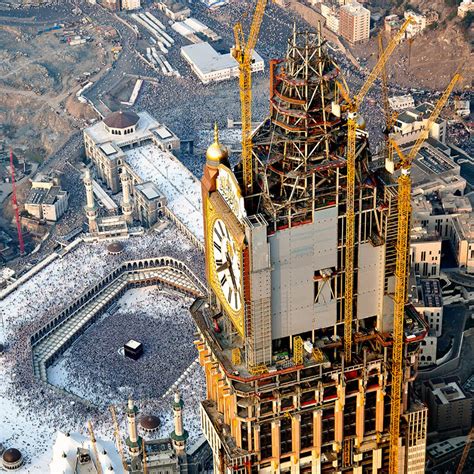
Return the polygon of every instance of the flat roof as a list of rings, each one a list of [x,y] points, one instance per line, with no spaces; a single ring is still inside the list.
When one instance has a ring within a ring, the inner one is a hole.
[[[142,140],[147,137],[151,136],[151,129],[161,126],[148,112],[143,111],[138,113],[139,119],[135,131],[125,135],[115,135],[107,131],[106,127],[103,121],[97,122],[84,130],[84,133],[91,137],[94,143],[98,145],[104,145],[107,150],[111,150],[110,146],[114,144],[119,147],[123,144]],[[106,151],[103,152],[107,155]]]
[[[207,74],[226,69],[238,67],[238,63],[232,56],[230,53],[225,54],[221,54],[217,51],[207,42],[200,43],[183,46],[181,49],[182,54],[203,74]],[[264,61],[256,51],[253,50],[252,57],[255,62],[259,62]]]
[[[461,388],[456,382],[452,381],[441,387],[435,388],[432,392],[435,396],[438,404],[446,405],[454,401],[465,399],[466,397]]]
[[[133,171],[139,176],[142,182],[153,182],[157,187],[159,191],[167,200],[167,206],[199,241],[203,242],[204,238],[202,215],[202,202],[200,182],[185,165],[180,162],[171,152],[162,150],[152,143],[139,147],[132,148],[125,151],[125,160]]]
[[[442,298],[441,287],[438,279],[421,279],[422,294],[425,307],[442,307]]]
[[[135,189],[143,194],[148,200],[152,200],[162,196],[157,186],[151,181],[147,181],[140,184],[135,185]]]
[[[117,153],[117,151],[114,146],[110,143],[106,143],[102,145],[101,144],[100,149],[108,156]]]
[[[125,344],[125,346],[132,348],[130,349],[135,349],[139,348],[142,344],[139,342],[132,339]]]

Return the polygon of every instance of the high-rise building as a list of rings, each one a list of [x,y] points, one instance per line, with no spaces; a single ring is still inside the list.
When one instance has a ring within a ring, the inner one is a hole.
[[[339,34],[352,43],[357,43],[366,40],[370,37],[370,11],[357,2],[353,2],[342,6],[340,10],[339,25]]]
[[[293,32],[284,61],[271,61],[270,116],[259,125],[253,135],[253,189],[245,192],[241,164],[231,171],[227,149],[219,143],[218,132],[207,152],[202,185],[207,280],[210,291],[209,299],[197,299],[191,309],[200,335],[195,343],[206,375],[207,395],[201,406],[202,429],[213,451],[215,473],[337,472],[380,473],[388,469],[390,445],[390,397],[401,397],[399,472],[423,473],[426,438],[426,407],[415,401],[410,382],[416,375],[417,352],[428,327],[412,305],[407,305],[404,328],[402,393],[391,394],[392,339],[397,229],[397,184],[389,174],[372,163],[363,122],[358,123],[356,146],[356,225],[353,272],[354,289],[351,352],[344,355],[346,220],[346,165],[347,125],[336,83],[340,71],[319,40],[317,32]]]

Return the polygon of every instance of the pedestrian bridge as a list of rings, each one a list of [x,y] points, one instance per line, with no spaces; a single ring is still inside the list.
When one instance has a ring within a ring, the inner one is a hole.
[[[207,289],[196,275],[182,262],[172,257],[159,257],[125,262],[106,276],[95,285],[88,289],[38,331],[30,337],[34,376],[47,383],[47,368],[55,362],[76,340],[128,290],[132,288],[157,284],[176,290],[187,296],[194,297],[202,296],[207,293]]]

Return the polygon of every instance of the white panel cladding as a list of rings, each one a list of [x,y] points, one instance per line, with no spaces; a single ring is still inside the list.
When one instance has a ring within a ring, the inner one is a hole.
[[[315,218],[313,223],[282,230],[269,237],[270,247],[270,256],[272,267],[272,339],[284,337],[319,328],[331,326],[336,323],[336,301],[330,298],[328,288],[324,290],[324,298],[320,298],[318,303],[314,303],[314,274],[319,270],[337,267],[337,209],[333,207],[315,212]]]
[[[385,253],[385,245],[375,247],[369,243],[359,245],[358,280],[357,317],[360,319],[382,314],[383,308],[384,280],[384,269],[385,263],[384,259]]]

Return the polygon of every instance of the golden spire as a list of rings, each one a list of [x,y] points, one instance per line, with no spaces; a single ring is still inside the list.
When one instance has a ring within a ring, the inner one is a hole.
[[[208,148],[206,154],[207,165],[216,167],[222,162],[226,162],[228,158],[229,154],[227,147],[226,147],[219,142],[219,133],[218,126],[216,121],[214,125],[214,141]]]

